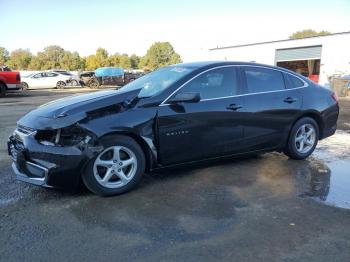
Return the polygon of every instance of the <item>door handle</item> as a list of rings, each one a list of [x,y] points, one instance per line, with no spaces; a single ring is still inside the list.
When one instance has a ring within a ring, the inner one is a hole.
[[[225,108],[229,109],[227,110],[231,110],[235,111],[243,107],[242,105],[235,104],[231,104]]]
[[[287,103],[293,103],[297,101],[297,99],[290,97],[286,97],[288,98],[284,99],[284,102]]]

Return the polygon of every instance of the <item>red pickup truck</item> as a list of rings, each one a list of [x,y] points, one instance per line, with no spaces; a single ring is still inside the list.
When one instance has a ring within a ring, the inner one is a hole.
[[[7,91],[10,90],[18,90],[22,89],[21,82],[20,74],[19,72],[15,72],[9,71],[10,70],[4,68],[0,68],[0,97],[4,97]]]

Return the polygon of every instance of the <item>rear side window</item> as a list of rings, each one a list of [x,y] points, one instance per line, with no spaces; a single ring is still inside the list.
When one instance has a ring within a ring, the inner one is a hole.
[[[232,96],[238,94],[237,75],[237,69],[232,67],[224,67],[211,70],[202,74],[191,81],[182,88],[180,90],[181,93],[190,92],[196,92],[200,93],[201,99],[221,98],[222,97]]]
[[[244,72],[246,80],[247,85],[248,93],[256,93],[272,91],[276,91],[285,89],[284,79],[282,73],[278,71],[269,69],[254,67],[244,67]]]
[[[286,74],[289,79],[290,85],[291,87],[289,88],[295,88],[302,87],[304,86],[304,82],[298,78],[294,76],[287,74]]]

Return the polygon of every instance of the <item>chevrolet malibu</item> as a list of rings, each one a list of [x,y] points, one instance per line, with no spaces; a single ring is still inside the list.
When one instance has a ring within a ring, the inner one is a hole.
[[[282,68],[252,63],[224,62],[201,62],[178,64],[162,68],[138,79],[118,90],[102,91],[60,99],[41,106],[24,116],[18,121],[16,129],[8,141],[8,151],[13,160],[12,168],[19,180],[46,187],[75,187],[82,181],[90,191],[102,196],[120,194],[133,189],[140,181],[145,172],[172,166],[223,157],[274,151],[283,152],[292,159],[304,159],[314,151],[318,141],[334,134],[339,111],[337,99],[334,93],[314,83],[300,75]]]

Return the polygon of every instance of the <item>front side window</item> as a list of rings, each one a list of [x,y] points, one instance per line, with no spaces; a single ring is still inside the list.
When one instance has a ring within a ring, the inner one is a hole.
[[[36,74],[32,77],[35,78],[42,78],[43,77],[42,73],[37,73],[39,74]]]
[[[211,70],[200,75],[191,81],[181,88],[179,92],[184,93],[191,92],[200,94],[201,99],[207,99],[224,97],[238,95],[237,78],[237,72],[236,68],[230,67],[224,67]]]
[[[248,92],[249,93],[258,93],[263,92],[283,90],[285,89],[284,79],[282,73],[276,70],[262,68],[254,67],[245,67],[244,70]]]

